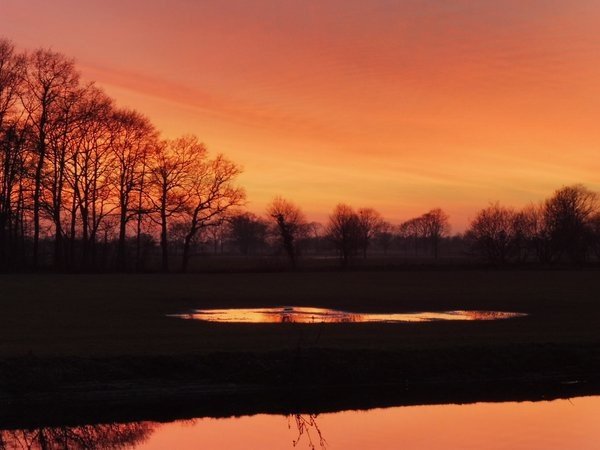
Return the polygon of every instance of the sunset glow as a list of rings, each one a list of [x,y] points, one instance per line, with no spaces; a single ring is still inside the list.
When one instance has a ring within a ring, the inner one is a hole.
[[[438,206],[448,211],[454,231],[462,231],[478,209],[496,200],[516,206],[543,199],[559,186],[580,182],[595,190],[600,189],[600,162],[596,157],[600,144],[597,120],[600,115],[600,32],[600,4],[596,1],[404,1],[311,1],[213,2],[115,1],[33,1],[3,0],[0,4],[0,34],[24,49],[50,47],[75,58],[86,79],[93,80],[121,105],[133,107],[147,115],[167,137],[196,133],[212,152],[223,152],[245,168],[239,182],[247,189],[249,210],[262,214],[275,194],[297,201],[312,220],[324,221],[337,202],[376,208],[390,221],[399,222]]]

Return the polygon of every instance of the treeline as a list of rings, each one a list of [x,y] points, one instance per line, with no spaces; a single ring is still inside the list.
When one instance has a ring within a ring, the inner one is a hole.
[[[46,49],[20,53],[9,41],[0,40],[0,271],[17,270],[106,271],[187,270],[194,255],[213,254],[287,258],[291,267],[296,267],[303,256],[337,260],[343,268],[371,256],[431,259],[448,258],[502,264],[538,262],[543,264],[564,263],[580,264],[600,259],[600,213],[597,194],[580,185],[563,187],[542,203],[520,210],[493,204],[479,212],[465,233],[451,235],[448,215],[438,207],[398,225],[389,223],[373,208],[354,209],[347,204],[337,204],[326,223],[309,222],[299,206],[283,198],[274,198],[263,217],[242,210],[245,199],[244,190],[235,183],[242,169],[222,155],[211,155],[197,137],[190,135],[171,140],[162,138],[149,120],[137,111],[119,107],[92,83],[84,83],[72,60]]]
[[[558,190],[549,198],[537,205],[531,205],[521,210],[505,207],[497,203],[482,210],[477,214],[465,236],[476,255],[496,264],[516,263],[534,261],[545,264],[560,263],[582,264],[594,259],[600,259],[600,211],[598,194],[581,185],[565,186]]]
[[[0,39],[0,269],[8,269],[53,267],[60,270],[139,269],[143,263],[145,242],[149,236],[158,236],[161,249],[161,268],[169,270],[169,232],[175,228],[181,237],[181,269],[186,270],[194,240],[200,230],[218,223],[230,208],[243,204],[244,191],[234,183],[241,168],[221,155],[211,156],[195,136],[187,136],[173,140],[162,139],[150,121],[137,111],[118,107],[101,90],[90,83],[84,83],[72,60],[59,53],[43,49],[27,53],[17,51],[10,41]]]
[[[276,198],[267,208],[266,218],[262,218],[250,213],[233,214],[225,221],[219,240],[221,247],[225,244],[229,252],[237,252],[244,255],[282,252],[287,256],[292,267],[297,266],[299,257],[303,255],[338,258],[341,267],[347,267],[358,259],[365,260],[368,254],[377,254],[384,257],[401,254],[413,257],[438,259],[442,242],[446,249],[464,253],[462,249],[463,238],[459,236],[450,236],[449,216],[439,207],[398,225],[394,225],[384,220],[380,213],[372,208],[364,207],[356,210],[346,204],[338,204],[332,212],[326,224],[315,222],[308,222],[300,207],[289,201],[281,198]]]
[[[429,256],[438,260],[441,244],[464,260],[482,261],[496,265],[535,263],[546,265],[558,263],[579,265],[600,260],[600,204],[598,194],[581,185],[560,187],[551,197],[536,205],[530,205],[520,210],[495,203],[479,211],[464,234],[450,235],[449,216],[439,207],[396,226],[384,221],[378,212],[370,208],[365,208],[355,211],[348,205],[340,204],[335,208],[323,230],[322,238],[333,246],[343,266],[347,266],[359,253],[366,259],[368,247],[375,245],[385,256],[391,249],[402,250],[405,256],[410,252],[410,247],[414,245],[414,255]],[[302,223],[302,214],[294,205],[279,199],[270,208],[269,215],[276,218],[281,230],[280,237],[294,266],[298,250],[293,248],[294,237],[299,243],[306,239],[311,229],[315,230],[315,224]]]
[[[276,199],[270,207],[267,214],[278,232],[279,242],[289,257],[292,267],[297,264],[298,254],[302,252],[322,255],[335,254],[343,267],[350,265],[357,257],[367,258],[367,249],[373,249],[372,253],[384,256],[391,254],[416,257],[422,260],[427,257],[437,260],[441,254],[465,261],[480,261],[497,265],[535,263],[547,265],[557,263],[578,265],[600,260],[600,204],[598,194],[580,184],[559,188],[551,197],[536,205],[530,205],[520,210],[494,203],[478,212],[465,233],[451,235],[448,215],[441,209],[437,208],[397,225],[386,222],[379,213],[371,208],[354,209],[344,204],[337,205],[325,225],[306,221],[299,207],[283,199]],[[223,238],[239,244],[239,251],[246,255],[250,248],[268,247],[267,239],[269,223],[251,214],[232,216]]]

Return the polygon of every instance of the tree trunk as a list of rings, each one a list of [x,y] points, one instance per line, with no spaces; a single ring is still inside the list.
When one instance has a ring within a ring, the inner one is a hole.
[[[185,236],[183,249],[182,258],[181,272],[185,273],[186,272],[187,272],[190,253],[190,251],[191,241],[195,232],[190,232]]]
[[[161,231],[160,244],[162,252],[162,272],[169,272],[168,249],[168,242],[167,219],[164,203],[161,207]]]
[[[125,270],[126,266],[126,241],[125,243],[126,235],[126,213],[127,215],[126,207],[122,201],[121,206],[119,229],[118,247],[117,254],[117,268],[120,270]]]

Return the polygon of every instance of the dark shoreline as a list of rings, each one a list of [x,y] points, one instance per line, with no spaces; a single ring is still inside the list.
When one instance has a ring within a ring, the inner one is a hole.
[[[224,417],[262,413],[280,414],[333,412],[339,410],[427,404],[538,400],[600,394],[600,345],[575,345],[498,346],[493,348],[425,349],[395,352],[364,350],[353,351],[315,348],[305,348],[290,352],[244,353],[220,353],[156,357],[72,358],[46,358],[26,357],[1,360],[0,409],[0,428],[23,428],[41,426],[57,426],[107,422],[166,421],[203,417]]]

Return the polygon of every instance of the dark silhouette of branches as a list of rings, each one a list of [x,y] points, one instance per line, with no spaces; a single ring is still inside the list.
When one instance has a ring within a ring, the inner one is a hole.
[[[85,425],[69,427],[50,427],[16,430],[0,430],[0,450],[52,450],[56,449],[89,450],[117,450],[129,448],[148,439],[154,430],[155,425],[148,422],[137,422],[139,423]]]
[[[297,447],[304,437],[306,437],[308,447],[312,450],[316,450],[317,446],[322,449],[327,448],[327,443],[318,425],[317,420],[318,414],[312,414],[307,415],[301,414],[294,414],[288,416],[288,428],[291,428],[291,423],[293,422],[298,432],[297,438],[293,440],[293,446]],[[313,440],[314,436],[318,439],[317,443]],[[310,433],[312,432],[316,433],[316,436]]]
[[[297,264],[298,254],[297,242],[307,230],[307,223],[304,214],[298,206],[291,202],[280,197],[276,197],[267,208],[267,214],[273,221],[275,232],[278,236],[282,246],[289,258],[292,268],[296,268]]]

